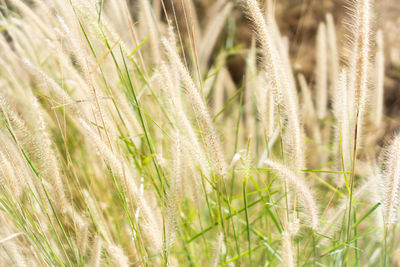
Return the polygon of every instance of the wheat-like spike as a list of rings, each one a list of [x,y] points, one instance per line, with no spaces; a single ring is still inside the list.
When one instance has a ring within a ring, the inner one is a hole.
[[[313,196],[309,188],[306,184],[301,175],[298,175],[294,172],[290,170],[285,166],[281,164],[268,159],[264,163],[273,169],[277,170],[281,178],[286,179],[287,183],[294,189],[296,193],[302,201],[305,209],[305,213],[309,216],[310,225],[313,230],[317,229],[319,221],[318,210]]]
[[[86,253],[87,246],[88,240],[89,224],[85,221],[84,221],[79,225],[77,227],[77,245],[81,255],[84,256]]]
[[[361,17],[360,18],[360,46],[358,62],[359,69],[357,73],[356,86],[356,100],[358,116],[358,129],[357,131],[358,137],[361,136],[365,110],[365,107],[367,103],[368,91],[368,81],[369,77],[368,74],[369,70],[370,42],[370,22],[371,16],[370,12],[371,6],[370,0],[361,0],[359,1]]]
[[[156,23],[154,19],[153,13],[150,5],[149,0],[140,0],[141,12],[142,10],[141,14],[143,17],[143,25],[146,25],[146,29],[148,30],[150,41],[151,53],[151,57],[154,61],[154,64],[159,64],[161,60],[161,56],[160,45],[159,35]]]
[[[93,141],[96,147],[103,157],[106,162],[110,167],[113,173],[117,176],[121,178],[125,177],[124,167],[123,164],[111,150],[101,139],[99,135],[95,133],[94,129],[84,120],[83,119],[79,119],[80,125],[82,128],[84,134],[89,137],[91,141]]]
[[[2,38],[0,38],[0,49],[7,55],[5,55],[1,58],[0,59],[0,66],[5,75],[9,76],[8,83],[9,81],[9,86],[13,88],[13,93],[15,93],[15,95],[23,95],[24,93],[24,88],[22,87],[19,79],[15,72],[16,66],[13,66],[14,64],[7,63],[10,62],[8,61],[15,62],[14,57],[15,56],[10,48]],[[7,57],[11,57],[9,59],[5,58]]]
[[[211,263],[210,266],[213,267],[217,267],[219,262],[220,262],[220,257],[223,251],[224,241],[224,237],[223,233],[220,233],[218,236],[216,247],[214,248],[214,252],[211,259]]]
[[[327,43],[328,45],[328,67],[329,89],[329,94],[334,103],[335,101],[335,91],[337,87],[337,83],[339,74],[339,59],[337,41],[335,25],[333,17],[331,13],[327,13],[326,16]]]
[[[284,49],[280,49],[281,41],[282,36],[281,35],[278,25],[275,18],[276,5],[276,1],[274,0],[266,0],[265,3],[265,9],[264,11],[266,23],[268,27],[271,31],[272,36],[273,34],[273,38],[276,42],[277,47],[278,45],[278,49],[282,50]]]
[[[373,121],[378,129],[381,124],[384,113],[384,86],[385,70],[384,47],[384,43],[382,30],[378,30],[376,37],[377,50],[375,60],[376,73],[375,84],[375,107],[373,115]]]
[[[14,42],[14,47],[15,51],[14,52],[16,55],[23,56],[35,57],[35,53],[36,52],[32,51],[34,45],[30,41],[27,36],[29,36],[30,35],[25,32],[28,30],[23,30],[28,27],[21,25],[21,29],[17,28],[15,30],[11,31],[10,30],[10,34],[15,41]],[[16,23],[21,24],[20,20]]]
[[[129,196],[140,210],[143,221],[142,227],[146,228],[143,231],[144,235],[151,244],[155,251],[160,251],[162,248],[162,232],[159,221],[157,220],[156,215],[158,211],[152,208],[142,194],[140,194],[139,190],[132,176],[128,170],[127,172],[127,164],[122,159],[120,160],[100,138],[90,126],[82,119],[80,119],[80,124],[82,127],[86,136],[94,143],[100,154],[115,176],[122,180],[126,187]]]
[[[181,95],[181,91],[179,88],[180,81],[179,80],[179,74],[178,67],[174,64],[169,64],[170,73],[171,77],[170,77],[172,82],[174,86],[174,91],[178,94],[176,95]],[[168,28],[167,38],[171,47],[172,50],[174,51],[178,51],[177,42],[175,34],[175,30],[174,30],[173,26],[169,25]]]
[[[134,49],[129,46],[130,45],[120,38],[122,34],[118,34],[116,30],[114,29],[113,24],[106,14],[102,14],[101,19],[102,23],[101,24],[102,27],[100,29],[98,22],[98,12],[96,11],[97,7],[96,8],[95,2],[83,0],[71,0],[73,7],[81,13],[86,18],[92,29],[102,36],[106,33],[110,33],[109,34],[114,41],[119,40],[123,51],[129,53]],[[90,60],[90,58],[86,58],[85,60]],[[93,64],[88,64],[91,65]]]
[[[264,128],[265,135],[268,140],[271,138],[274,131],[274,117],[275,105],[274,95],[270,86],[264,75],[258,75],[256,78],[256,87],[259,95],[256,102],[258,111],[259,111],[262,124]]]
[[[94,78],[94,73],[88,69],[90,65],[94,66],[95,64],[91,62],[89,57],[87,57],[81,47],[80,43],[76,39],[72,33],[69,28],[61,17],[57,17],[60,25],[68,40],[71,44],[72,48],[72,52],[77,59],[79,65],[82,70],[84,79],[86,82],[84,85],[83,89],[85,89],[85,95],[91,99],[91,104],[92,112],[94,116],[96,124],[103,126],[105,130],[105,134],[108,140],[109,146],[111,146],[111,140],[117,135],[115,131],[115,127],[111,127],[113,124],[109,113],[105,108],[103,103],[101,99],[102,97],[102,93],[99,88]]]
[[[168,69],[167,64],[162,62],[160,65],[161,78],[164,86],[170,97],[171,101],[170,100],[171,106],[176,118],[176,123],[183,134],[185,134],[189,142],[184,142],[183,146],[184,145],[187,150],[192,152],[193,160],[198,163],[203,173],[208,176],[209,174],[209,168],[204,150],[198,140],[198,137],[195,132],[190,122],[188,117],[185,112],[182,103],[181,96],[178,85],[174,85],[171,77],[173,77],[172,73]],[[175,69],[171,66],[172,70]]]
[[[287,88],[281,88],[283,82],[280,80],[282,79],[281,74],[282,69],[281,64],[279,57],[279,53],[274,42],[272,35],[269,29],[266,24],[261,11],[256,0],[245,0],[245,4],[246,12],[253,23],[257,38],[262,46],[262,51],[264,59],[265,68],[271,81],[271,85],[276,95],[282,94],[281,90],[285,90]],[[276,98],[280,100],[280,97]]]
[[[80,72],[81,70],[76,66],[75,61],[71,58],[71,54],[74,55],[74,53],[70,51],[71,49],[69,45],[67,45],[63,42],[64,40],[68,42],[70,41],[70,37],[68,35],[57,28],[57,35],[59,38],[59,40],[52,41],[48,41],[50,51],[53,52],[57,59],[59,64],[62,66],[64,72],[69,74],[71,80],[66,81],[66,87],[75,87],[76,89],[72,94],[78,99],[86,99],[87,95],[86,92],[90,90],[87,89],[87,85],[85,81]],[[42,74],[38,73],[41,75],[36,75],[43,79],[45,83],[47,83]]]
[[[302,116],[308,118],[304,123],[304,127],[307,127],[312,133],[314,139],[317,143],[321,143],[322,141],[321,135],[320,128],[317,123],[317,117],[316,112],[313,101],[312,102],[312,97],[310,89],[303,74],[300,73],[298,76],[298,79],[301,90],[301,103],[303,103],[302,110]]]
[[[114,14],[116,14],[123,13],[119,16],[115,16],[111,17],[113,18],[111,22],[115,25],[115,29],[119,31],[117,32],[125,31],[126,27],[126,25],[124,19],[126,19],[126,17],[124,15],[125,12],[123,12],[124,8],[126,8],[126,3],[123,2],[125,1],[115,0],[110,0],[109,3],[108,10],[105,11],[108,11],[107,15]],[[125,7],[124,5],[125,3]]]
[[[360,22],[359,15],[360,11],[357,5],[358,5],[357,0],[349,0],[347,10],[349,16],[348,20],[344,22],[349,32],[347,37],[348,41],[347,50],[347,54],[349,54],[348,63],[348,90],[348,99],[350,109],[352,112],[355,108],[355,88],[357,73],[357,63],[359,51],[359,37],[360,33],[359,28]],[[350,120],[352,124],[354,124],[355,114],[350,114],[353,116]]]
[[[93,267],[99,267],[101,262],[102,253],[102,249],[103,243],[101,237],[97,236],[96,236],[91,253],[90,262],[90,266]]]
[[[288,62],[288,59],[285,60],[287,53],[286,49],[282,60],[282,55],[276,47],[276,40],[274,40],[270,30],[267,26],[256,0],[244,0],[248,16],[253,22],[254,28],[262,48],[264,68],[267,72],[267,76],[270,81],[277,103],[284,97],[284,106],[288,121],[288,130],[290,133],[289,143],[293,165],[297,169],[304,169],[305,162],[302,141],[302,131],[299,118],[297,92],[293,81],[292,83],[291,71],[289,67],[285,67],[285,62]]]
[[[7,137],[1,134],[0,139],[0,147],[2,147],[4,154],[11,165],[14,172],[16,176],[16,181],[22,189],[21,193],[28,188],[35,192],[36,190],[32,182],[32,175],[27,168],[27,164],[22,157],[21,153],[16,146],[15,143],[10,140],[7,135]],[[18,189],[17,191],[16,190],[18,196]]]
[[[283,260],[284,266],[291,267],[295,266],[294,265],[293,248],[292,249],[291,235],[286,231],[285,230],[282,234],[282,250]]]
[[[12,4],[16,6],[19,11],[29,20],[36,24],[40,30],[47,38],[51,39],[55,39],[55,34],[51,31],[51,27],[48,27],[45,22],[44,22],[33,12],[31,8],[26,5],[23,1],[19,0],[11,0]]]
[[[197,209],[200,209],[202,205],[202,196],[203,196],[201,176],[194,165],[190,164],[190,162],[186,161],[184,161],[184,174],[188,179],[187,178],[188,183],[185,184],[190,188],[184,193],[186,194]],[[207,192],[211,191],[211,186],[206,186],[206,190]],[[184,157],[188,157],[189,156],[187,151],[184,151]]]
[[[369,91],[368,89],[369,73],[370,40],[371,28],[370,24],[371,14],[371,5],[370,0],[357,0],[354,4],[355,7],[352,10],[353,14],[350,14],[352,18],[351,24],[352,35],[351,39],[352,43],[351,54],[349,65],[349,79],[348,77],[349,102],[350,110],[354,112],[351,119],[352,126],[357,124],[357,136],[353,137],[360,143],[361,138],[366,105]]]
[[[383,173],[385,185],[385,192],[383,204],[384,209],[385,221],[386,224],[394,224],[397,220],[397,208],[399,200],[400,178],[400,135],[397,135],[393,140],[389,147],[385,151],[386,156],[385,169]]]
[[[15,266],[22,267],[26,267],[30,266],[27,263],[26,258],[22,253],[22,247],[19,247],[14,240],[11,240],[2,245],[5,248],[9,255],[12,261],[15,265]]]
[[[316,94],[317,114],[319,119],[324,119],[327,114],[328,96],[327,83],[328,67],[327,62],[328,64],[327,53],[327,41],[326,39],[327,35],[326,31],[326,27],[324,23],[320,23],[318,29],[317,36],[317,40],[316,71],[315,70],[316,78]]]
[[[18,145],[25,147],[25,142],[29,144],[29,146],[37,152],[38,145],[29,134],[29,130],[26,125],[24,121],[21,119],[19,115],[14,112],[8,104],[6,100],[0,94],[0,109],[4,115],[5,119],[10,126],[12,131],[15,136]],[[37,179],[33,179],[31,180],[38,191],[41,199],[44,199],[44,192],[39,180]]]
[[[23,192],[23,184],[21,184],[18,180],[13,167],[6,157],[0,150],[0,178],[1,184],[7,187],[8,187],[9,192],[16,196],[18,198],[20,198]]]
[[[204,72],[212,52],[216,43],[217,43],[218,37],[223,28],[223,27],[228,16],[232,9],[233,4],[230,2],[224,4],[223,8],[220,10],[214,10],[215,13],[210,15],[214,18],[207,24],[207,25],[201,39],[199,47],[200,49],[199,53],[200,67],[201,72]],[[222,5],[218,1],[213,5]],[[226,0],[222,0],[223,3]]]
[[[333,112],[335,116],[337,121],[337,125],[335,131],[335,141],[337,164],[339,169],[344,169],[344,171],[349,171],[350,169],[352,151],[353,139],[348,137],[351,136],[350,127],[351,123],[349,119],[350,115],[348,102],[347,83],[348,85],[347,77],[347,73],[346,69],[342,69],[339,75],[336,91],[335,89],[335,101],[333,104]],[[342,175],[339,175],[337,183],[340,187],[344,185],[344,181]]]
[[[25,58],[22,58],[22,61],[27,68],[31,73],[45,82],[51,88],[60,104],[64,105],[69,108],[69,109],[73,114],[78,116],[79,117],[83,116],[84,113],[81,112],[79,108],[75,105],[74,106],[75,101],[63,90],[60,85],[40,69],[32,63],[29,59]]]
[[[148,243],[148,249],[155,253],[161,252],[163,245],[163,228],[161,220],[159,217],[161,211],[153,205],[151,205],[147,198],[145,194],[138,191],[138,187],[131,177],[127,177],[126,184],[127,189],[129,196],[132,200],[131,201],[135,203],[137,207],[137,211],[140,211],[140,217],[141,221],[140,226],[143,230],[141,232]]]
[[[183,162],[182,154],[182,150],[181,137],[178,131],[175,135],[175,147],[173,153],[173,159],[170,185],[168,194],[167,211],[167,232],[166,249],[168,250],[175,240],[179,217],[178,210],[179,205],[182,195],[181,189],[182,177],[182,160]]]
[[[60,26],[62,32],[66,37],[71,46],[71,51],[74,56],[75,56],[76,60],[76,62],[82,70],[85,76],[89,73],[88,67],[89,63],[91,65],[95,65],[90,61],[91,59],[85,56],[84,51],[81,46],[75,35],[73,33],[69,27],[61,16],[57,16],[57,19]]]
[[[45,174],[45,178],[50,181],[51,184],[55,193],[54,200],[63,213],[64,213],[69,205],[65,194],[64,187],[60,170],[58,164],[58,160],[54,151],[52,147],[52,142],[51,137],[48,132],[46,123],[40,106],[36,98],[33,95],[31,99],[32,103],[33,111],[36,115],[38,122],[38,126],[39,138],[37,138],[39,145],[43,152],[43,160],[46,167]]]
[[[280,52],[280,56],[282,63],[283,70],[282,75],[283,79],[288,83],[290,89],[288,93],[286,93],[286,97],[291,97],[292,99],[286,104],[288,105],[292,103],[295,106],[289,108],[292,109],[298,110],[298,98],[295,77],[293,74],[292,65],[290,59],[290,41],[288,37],[284,36],[279,39],[275,41],[279,41],[277,45],[279,48]]]
[[[183,84],[190,99],[197,120],[202,129],[205,141],[207,145],[208,149],[210,149],[215,170],[217,175],[224,176],[226,169],[226,164],[224,156],[222,152],[222,147],[219,139],[217,135],[210,117],[208,109],[199,91],[191,77],[188,71],[180,59],[176,51],[173,50],[172,47],[167,39],[162,39],[162,42],[167,52],[167,55],[172,64],[176,65]]]
[[[245,79],[244,104],[246,136],[254,135],[256,119],[254,115],[253,104],[254,100],[260,100],[253,95],[255,95],[254,88],[260,89],[256,91],[262,93],[261,88],[258,88],[255,83],[257,75],[257,63],[255,39],[252,37],[251,45],[249,49],[248,54],[246,58],[246,68]]]
[[[287,231],[292,237],[296,236],[299,232],[300,228],[300,221],[296,213],[294,212],[289,214],[289,218],[287,226]]]
[[[107,249],[111,262],[112,266],[127,267],[129,267],[130,266],[128,257],[125,255],[123,249],[116,245],[110,244],[111,245],[107,245]]]
[[[367,178],[367,182],[364,184],[368,184],[367,192],[364,194],[369,202],[373,204],[380,203],[384,203],[385,193],[385,182],[383,178],[383,174],[381,169],[376,165],[371,168],[372,174]],[[385,218],[384,213],[384,209],[383,205],[376,208],[376,212],[374,212],[373,217],[375,223],[378,227],[378,233],[380,236],[380,240],[382,240],[384,236],[384,224],[385,224],[384,220]]]
[[[269,140],[272,138],[274,132],[275,120],[275,102],[273,93],[271,87],[267,88],[266,97],[266,107],[265,118],[265,122],[267,134],[268,141]]]

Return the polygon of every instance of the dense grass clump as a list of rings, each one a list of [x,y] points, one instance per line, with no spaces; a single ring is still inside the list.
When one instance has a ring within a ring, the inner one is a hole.
[[[377,29],[373,3],[369,0],[355,0],[348,4],[345,22],[335,25],[334,15],[327,13],[316,23],[312,49],[315,60],[310,70],[304,69],[291,52],[298,42],[282,34],[275,19],[275,10],[284,4],[270,0],[212,1],[202,0],[109,0],[105,1],[69,0],[2,0],[0,7],[0,266],[394,266],[398,264],[400,235],[397,226],[400,179],[400,135],[388,127],[390,121],[400,121],[385,115],[385,32]],[[251,29],[247,45],[240,42],[244,28]]]

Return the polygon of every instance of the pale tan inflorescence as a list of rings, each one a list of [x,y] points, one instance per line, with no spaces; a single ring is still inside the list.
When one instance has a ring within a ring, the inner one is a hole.
[[[311,192],[309,188],[303,180],[301,176],[290,170],[285,166],[279,163],[275,162],[271,160],[266,160],[265,164],[278,172],[280,177],[286,180],[286,181],[294,190],[299,196],[304,206],[304,211],[309,219],[310,225],[311,228],[316,230],[319,224],[319,220],[318,209],[314,197]]]
[[[400,182],[400,136],[395,136],[392,142],[388,147],[386,151],[386,158],[385,167],[382,178],[384,179],[385,187],[383,205],[385,220],[386,224],[392,224],[396,222],[397,218],[397,210],[399,194]]]

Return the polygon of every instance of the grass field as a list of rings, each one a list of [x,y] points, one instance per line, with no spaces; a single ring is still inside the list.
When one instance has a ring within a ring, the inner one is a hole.
[[[398,43],[400,4],[390,0],[313,1],[201,0],[0,0],[0,266],[341,266],[400,266],[400,233],[397,224],[400,183],[400,142],[399,125],[400,51]]]

